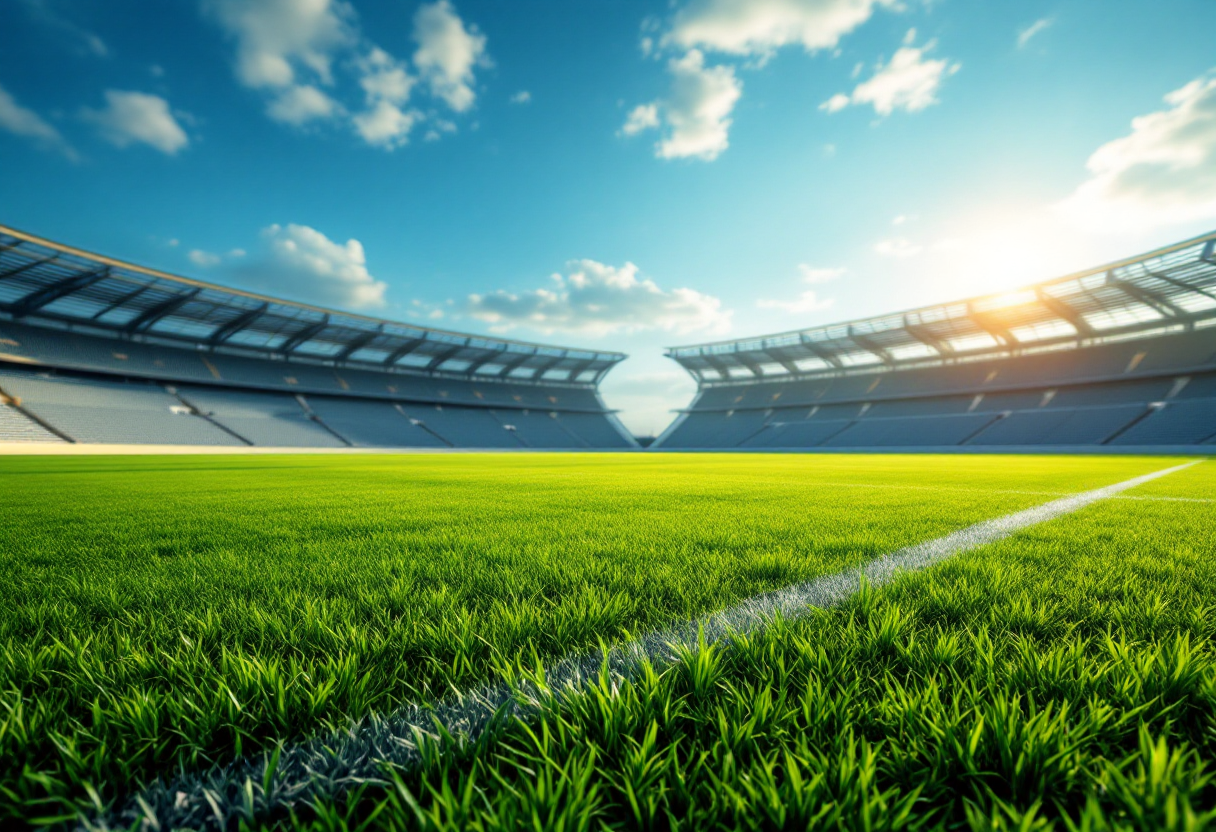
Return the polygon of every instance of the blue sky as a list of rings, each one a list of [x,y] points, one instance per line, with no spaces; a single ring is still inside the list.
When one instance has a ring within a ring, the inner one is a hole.
[[[638,432],[657,432],[692,395],[692,383],[660,353],[663,346],[783,331],[999,290],[1146,250],[1216,227],[1216,4],[1199,0],[1002,3],[954,0],[683,0],[674,3],[309,0],[5,0],[0,37],[0,223],[197,278],[448,328],[629,352],[633,356],[604,382],[604,396]]]

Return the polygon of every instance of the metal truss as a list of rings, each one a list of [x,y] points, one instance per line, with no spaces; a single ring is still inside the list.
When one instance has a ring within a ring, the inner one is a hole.
[[[382,369],[395,368],[421,374],[593,386],[626,355],[615,352],[597,352],[438,330],[297,303],[197,281],[76,249],[0,225],[0,316],[123,338],[174,342],[191,349],[226,351]]]
[[[912,310],[903,313],[754,338],[669,348],[665,354],[680,364],[702,385],[753,383],[762,380],[837,374],[856,368],[897,369],[1072,346],[1084,346],[1112,340],[1186,331],[1216,323],[1216,236],[1215,232],[1138,256],[1015,291]]]

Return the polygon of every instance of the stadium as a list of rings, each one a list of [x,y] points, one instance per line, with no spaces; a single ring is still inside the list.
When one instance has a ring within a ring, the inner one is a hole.
[[[1196,464],[1216,449],[1216,233],[1009,293],[778,335],[668,349],[699,385],[694,400],[644,449],[599,397],[598,384],[625,356],[426,329],[202,283],[0,228],[0,441],[7,568],[0,816],[7,823],[84,829],[153,828],[561,828],[571,816],[609,828],[706,827],[854,826],[869,811],[888,829],[915,817],[944,829],[1035,817],[1047,797],[1054,817],[1140,818],[1141,829],[1202,820],[1214,786],[1203,768],[1213,746],[1212,543],[1213,468]],[[1167,786],[1137,772],[1173,765]]]
[[[0,440],[117,444],[380,448],[627,449],[640,447],[597,394],[597,383],[625,356],[436,331],[346,314],[204,284],[91,254],[0,226],[0,397]],[[1007,293],[792,333],[676,348],[666,353],[698,381],[698,395],[653,445],[653,449],[884,449],[1216,452],[1216,262],[1214,233],[1122,261]]]
[[[965,450],[1034,448],[1199,451],[1216,440],[1216,330],[1216,233],[1010,293],[913,310],[905,313],[758,338],[674,348],[667,352],[699,382],[698,396],[655,444],[666,449],[844,449],[933,447]]]
[[[0,4],[0,832],[1216,832],[1216,2],[1004,3],[877,0],[671,0],[662,3],[463,0],[22,0]]]
[[[346,314],[204,284],[90,254],[0,226],[0,306],[5,321],[0,336],[0,441],[219,446],[478,448],[628,448],[637,446],[596,394],[596,384],[623,356],[461,335]]]

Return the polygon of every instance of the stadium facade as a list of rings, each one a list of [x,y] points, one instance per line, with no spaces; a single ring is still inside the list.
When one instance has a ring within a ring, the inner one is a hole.
[[[1012,292],[777,335],[672,348],[666,352],[699,382],[695,398],[654,445],[666,449],[874,450],[878,449],[1025,450],[1063,449],[1216,452],[1216,232],[1136,257]]]
[[[204,283],[86,252],[0,226],[0,441],[295,447],[563,448],[631,449],[638,445],[598,396],[598,382],[625,356],[442,331],[321,308]]]

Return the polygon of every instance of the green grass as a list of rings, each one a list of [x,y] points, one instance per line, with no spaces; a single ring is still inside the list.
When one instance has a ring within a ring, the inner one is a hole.
[[[539,719],[514,723],[501,734],[443,756],[435,748],[420,771],[385,771],[388,788],[371,786],[291,820],[292,827],[314,830],[350,829],[369,824],[388,829],[775,829],[798,828],[921,829],[1199,830],[1216,828],[1216,540],[1212,505],[1112,501],[1032,529],[877,590],[869,589],[837,608],[721,646],[695,650],[674,666],[551,704]],[[1202,495],[1216,493],[1213,465],[1191,474]]]
[[[821,575],[988,518],[1162,468],[1176,461],[1144,458],[653,455],[0,458],[0,802],[0,823],[67,816],[164,773],[199,770],[278,741],[289,741],[487,679],[497,661],[559,655],[714,610],[755,593]],[[826,799],[851,822],[869,804],[879,826],[892,824],[904,802],[909,822],[956,823],[1026,811],[1036,775],[1003,793],[988,750],[964,764],[944,750],[985,706],[983,742],[1000,717],[1058,732],[1084,718],[1089,688],[1050,695],[1011,670],[1044,655],[1078,673],[1095,673],[1109,650],[1142,665],[1184,632],[1194,685],[1166,700],[1120,681],[1122,720],[1095,729],[1094,747],[1070,751],[1068,782],[1046,775],[1065,797],[1041,803],[1039,817],[1081,816],[1108,759],[1132,772],[1141,741],[1179,751],[1180,778],[1194,784],[1196,763],[1213,752],[1211,634],[1216,573],[1194,530],[1212,522],[1212,504],[1120,500],[1042,527],[804,622],[780,627],[726,650],[710,650],[613,695],[589,696],[400,778],[399,789],[379,794],[371,787],[297,821],[337,827],[353,823],[512,828],[531,817],[550,827],[562,811],[597,826],[783,826]],[[1204,497],[1216,491],[1206,465],[1152,485],[1144,492]],[[1148,597],[1161,599],[1151,633],[1141,613]],[[901,695],[919,716],[895,719]],[[1025,746],[1038,727],[1005,742]],[[1079,546],[1091,568],[1074,563]]]

